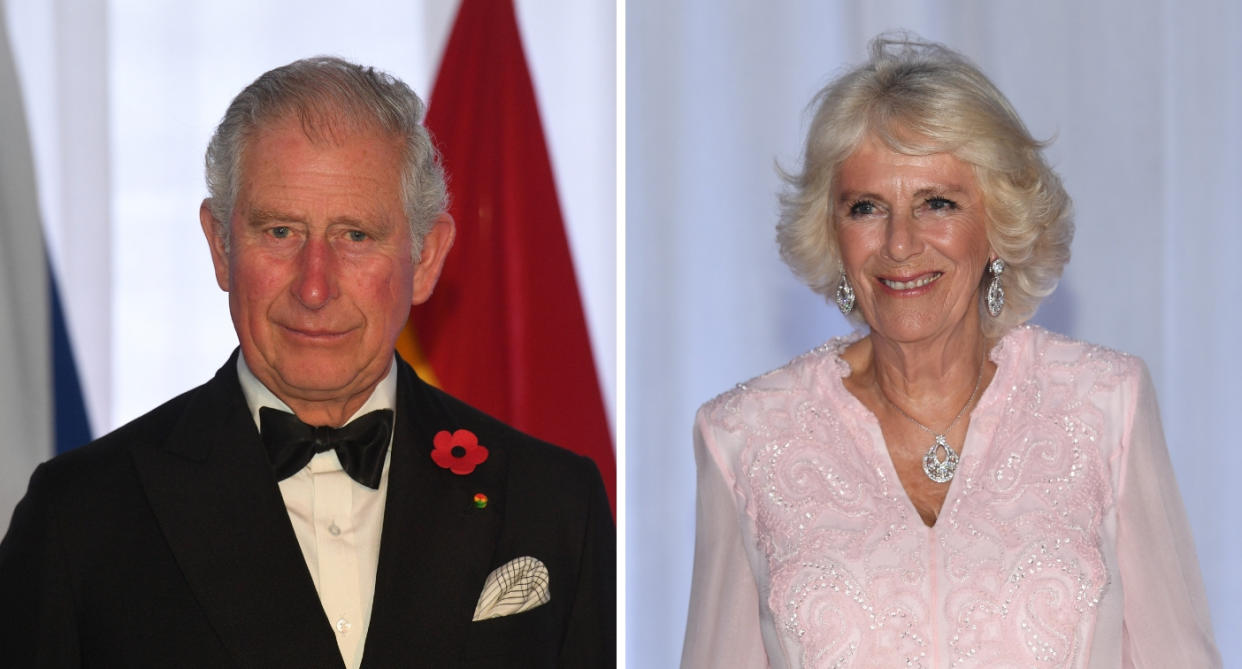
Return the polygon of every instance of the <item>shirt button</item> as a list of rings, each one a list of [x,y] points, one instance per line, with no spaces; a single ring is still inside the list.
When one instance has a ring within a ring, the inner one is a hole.
[[[349,632],[352,626],[352,625],[348,620],[341,616],[336,622],[335,626],[337,631],[342,634],[345,634]]]
[[[341,530],[334,522],[329,526],[328,531],[334,536],[338,536],[341,534]]]

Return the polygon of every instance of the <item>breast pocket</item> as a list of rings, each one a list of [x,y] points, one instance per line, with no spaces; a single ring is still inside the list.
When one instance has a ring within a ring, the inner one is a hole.
[[[554,614],[553,606],[545,605],[517,614],[471,622],[466,635],[466,647],[463,653],[466,666],[483,668],[490,667],[518,668],[555,667],[564,627]]]

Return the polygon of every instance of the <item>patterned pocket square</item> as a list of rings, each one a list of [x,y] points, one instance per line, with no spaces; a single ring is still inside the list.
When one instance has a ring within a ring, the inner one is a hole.
[[[521,556],[499,567],[489,574],[477,603],[473,619],[477,621],[520,613],[537,607],[550,601],[549,578],[547,567],[539,560],[529,556]]]

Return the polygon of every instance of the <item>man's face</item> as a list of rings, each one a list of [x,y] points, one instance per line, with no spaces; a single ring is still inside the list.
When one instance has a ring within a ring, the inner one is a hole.
[[[451,218],[443,217],[428,236],[419,264],[413,259],[411,233],[402,205],[401,182],[402,154],[399,139],[372,132],[324,133],[333,139],[311,142],[296,119],[287,119],[265,126],[249,139],[239,173],[239,189],[230,220],[231,246],[226,252],[205,203],[199,215],[211,246],[218,284],[229,293],[230,309],[245,360],[258,379],[295,410],[302,419],[313,424],[342,424],[366,399],[392,363],[395,340],[408,317],[410,306],[429,298],[453,234]]]

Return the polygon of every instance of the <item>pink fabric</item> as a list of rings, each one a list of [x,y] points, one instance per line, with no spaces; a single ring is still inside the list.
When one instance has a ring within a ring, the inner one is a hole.
[[[851,371],[838,355],[854,338],[833,340],[781,368],[729,391],[699,409],[695,441],[699,486],[695,564],[683,667],[1220,667],[1195,552],[1166,450],[1150,380],[1141,360],[1024,325],[1008,334],[990,353],[999,370],[972,414],[963,457],[934,529],[924,526],[896,476],[876,420],[841,383]]]

